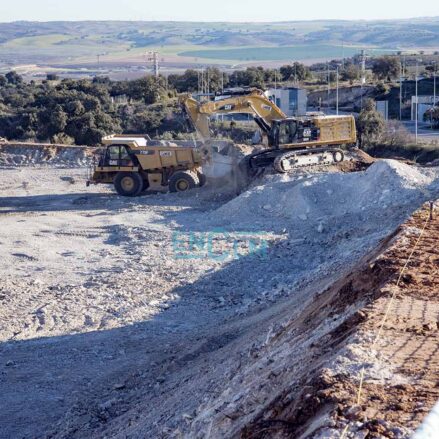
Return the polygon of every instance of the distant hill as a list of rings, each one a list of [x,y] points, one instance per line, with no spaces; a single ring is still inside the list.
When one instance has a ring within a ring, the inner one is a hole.
[[[439,50],[439,17],[407,20],[366,21],[312,21],[265,23],[130,22],[102,21],[76,22],[24,22],[0,23],[0,69],[27,64],[37,64],[43,66],[67,66],[99,64],[125,65],[146,62],[145,52],[152,50],[160,51],[161,61],[170,64],[183,65],[212,63],[230,65],[237,62],[319,59],[339,57],[365,48],[379,52],[397,50],[408,51],[418,49],[429,51]]]

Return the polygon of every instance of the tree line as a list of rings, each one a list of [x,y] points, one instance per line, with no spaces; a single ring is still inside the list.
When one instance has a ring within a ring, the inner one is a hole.
[[[59,79],[53,74],[48,75],[46,80],[25,82],[21,76],[13,71],[0,76],[0,136],[13,140],[37,140],[43,142],[49,141],[53,143],[95,145],[99,144],[103,136],[114,132],[155,134],[156,129],[180,131],[183,117],[175,119],[174,115],[180,112],[175,98],[178,93],[186,92],[190,93],[198,91],[199,71],[189,69],[183,74],[157,78],[150,76],[128,81],[113,81],[105,77],[97,77],[92,80],[86,79]],[[298,80],[305,80],[309,75],[308,69],[298,63],[293,67],[287,66],[278,72],[260,67],[251,67],[243,71],[236,71],[230,74],[224,73],[216,68],[208,68],[210,92],[218,92],[224,87],[250,87],[265,88],[267,84],[289,80],[294,73]]]
[[[68,79],[59,80],[55,75],[48,75],[47,79],[41,82],[25,82],[22,77],[13,71],[0,76],[0,137],[17,140],[28,140],[49,141],[53,143],[97,145],[101,142],[102,136],[116,132],[155,134],[156,130],[169,131],[181,131],[183,118],[175,117],[179,110],[175,97],[178,93],[195,92],[200,88],[200,71],[188,68],[183,74],[171,74],[166,78],[161,76],[157,78],[149,76],[129,81],[113,81],[105,77],[78,80]],[[228,73],[212,67],[207,69],[204,74],[209,77],[209,92],[220,93],[223,88],[236,87],[254,87],[263,89],[278,84],[284,83],[311,81],[316,72],[329,67],[330,81],[334,81],[334,68],[338,67],[341,81],[352,81],[360,77],[358,59],[346,59],[342,68],[336,59],[327,64],[316,64],[310,67],[297,62],[283,66],[279,70],[254,67]],[[400,64],[397,57],[383,56],[372,61],[372,70],[377,80],[391,80],[399,75]],[[124,97],[121,103],[119,97]]]
[[[163,103],[175,95],[166,89],[165,78],[146,77],[131,81],[114,81],[104,78],[74,80],[70,79],[59,80],[47,80],[40,83],[23,81],[22,77],[13,71],[0,76],[0,136],[10,139],[21,140],[33,139],[55,143],[96,145],[101,142],[102,136],[116,132],[150,132],[158,127],[166,116],[167,108]],[[119,105],[115,105],[114,98],[123,95],[127,101]]]

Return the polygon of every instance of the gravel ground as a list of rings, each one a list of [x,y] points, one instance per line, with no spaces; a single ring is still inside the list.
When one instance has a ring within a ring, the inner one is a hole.
[[[294,322],[298,330],[294,344],[278,348],[277,367],[289,366],[296,375],[309,366],[307,350],[314,336],[301,337],[300,315],[318,293],[346,274],[427,199],[438,193],[439,169],[417,169],[392,161],[382,161],[371,166],[365,173],[303,173],[295,177],[267,176],[236,198],[208,187],[186,194],[150,194],[134,199],[123,199],[104,187],[84,188],[86,169],[18,168],[0,171],[0,244],[2,258],[0,292],[2,311],[0,317],[1,437],[158,437],[162,436],[225,437],[237,432],[253,419],[255,408],[267,403],[267,388],[258,384],[258,375],[273,370],[256,359],[280,326]],[[316,334],[324,335],[337,321],[332,319],[323,321]],[[245,401],[245,414],[230,408],[239,400]]]

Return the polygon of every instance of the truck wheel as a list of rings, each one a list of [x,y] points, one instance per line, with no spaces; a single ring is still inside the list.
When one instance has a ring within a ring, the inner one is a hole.
[[[202,187],[206,184],[207,180],[206,175],[200,172],[198,173],[197,174],[199,182],[199,186]]]
[[[114,186],[116,190],[119,195],[133,197],[138,195],[142,191],[143,185],[143,180],[140,174],[135,172],[120,172],[116,174],[114,181]]]
[[[188,171],[179,171],[174,173],[169,180],[169,188],[170,192],[182,192],[190,190],[196,188],[200,183],[198,177],[194,172]]]
[[[149,187],[150,185],[148,179],[142,181],[142,188],[141,192],[142,192],[146,191]]]

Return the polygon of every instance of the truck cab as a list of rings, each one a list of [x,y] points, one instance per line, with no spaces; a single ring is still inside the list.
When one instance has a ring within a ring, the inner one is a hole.
[[[134,166],[134,162],[135,156],[132,156],[126,145],[112,145],[104,149],[103,153],[100,158],[99,162],[99,166],[116,166],[120,167],[127,166]]]

